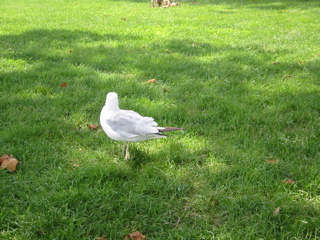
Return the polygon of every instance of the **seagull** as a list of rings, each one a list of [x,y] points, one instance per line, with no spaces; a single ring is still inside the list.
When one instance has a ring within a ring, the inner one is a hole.
[[[147,140],[152,139],[163,138],[167,136],[162,132],[166,132],[179,130],[183,130],[182,128],[172,127],[159,127],[152,117],[145,117],[134,111],[130,110],[123,110],[119,108],[119,102],[117,93],[113,92],[109,92],[106,97],[105,105],[102,109],[100,116],[100,123],[104,131],[111,139],[124,142],[124,149],[126,152],[125,156],[125,160],[130,159],[129,146],[129,142],[138,142]]]

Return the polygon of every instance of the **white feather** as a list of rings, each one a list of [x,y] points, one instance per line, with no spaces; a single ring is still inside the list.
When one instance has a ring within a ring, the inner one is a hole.
[[[120,141],[124,141],[135,142],[144,141],[149,139],[162,138],[167,136],[160,133],[158,129],[164,129],[160,127],[156,127],[159,125],[150,117],[142,117],[139,113],[129,110],[122,110],[119,108],[118,97],[116,93],[110,91],[107,95],[106,103],[101,112],[100,117],[100,122],[103,129],[109,137],[115,140]]]

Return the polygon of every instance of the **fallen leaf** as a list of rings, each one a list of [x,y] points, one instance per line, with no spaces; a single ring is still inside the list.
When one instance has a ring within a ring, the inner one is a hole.
[[[164,93],[165,92],[169,92],[170,90],[167,88],[163,88]]]
[[[67,87],[67,83],[65,82],[61,84],[60,83],[60,87]]]
[[[273,164],[277,164],[281,161],[278,159],[274,159],[276,160],[266,160],[266,163]]]
[[[6,169],[12,172],[15,172],[16,171],[16,167],[19,161],[16,159],[12,157],[14,156],[10,155],[4,154],[6,155],[3,155],[0,159],[1,169]]]
[[[46,232],[42,229],[38,229],[40,230],[36,231],[36,234],[40,236],[42,236],[46,234]]]
[[[4,155],[0,157],[0,166],[2,164],[3,160],[5,160],[6,159],[14,156],[10,155],[4,154]]]
[[[100,240],[107,240],[107,238],[105,238],[105,235],[102,235],[102,237],[98,237],[95,239]]]
[[[288,78],[292,77],[292,75],[286,75],[283,77]]]
[[[155,79],[151,79],[145,82],[143,82],[143,84],[152,83],[154,83],[158,81]]]
[[[99,125],[95,125],[87,124],[87,126],[88,126],[90,130],[97,130],[100,126]]]
[[[295,182],[295,181],[291,179],[288,179],[281,181],[281,183],[290,184],[294,184]]]
[[[281,209],[280,207],[277,207],[272,214],[272,215],[276,215],[279,214],[279,213]]]
[[[132,233],[126,236],[124,240],[132,239],[133,240],[145,240],[146,238],[144,235],[137,231],[137,232]]]
[[[279,62],[272,62],[272,64],[279,64]]]

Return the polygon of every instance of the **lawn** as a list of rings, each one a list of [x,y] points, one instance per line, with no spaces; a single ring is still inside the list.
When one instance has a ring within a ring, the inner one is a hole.
[[[177,7],[165,8],[149,7],[149,1],[76,0],[2,0],[0,10],[0,156],[11,153],[19,162],[16,173],[0,170],[0,239],[24,240],[29,239],[85,239],[118,240],[137,230],[150,239],[302,239],[320,239],[320,17],[320,3],[316,0],[251,0],[210,0],[184,1]],[[105,102],[106,94],[112,91],[118,92],[121,108],[134,110],[146,116],[151,116],[162,126],[184,127],[188,130],[170,133],[170,137],[131,144],[131,160],[123,161],[122,143],[109,139],[101,128],[95,131],[88,128],[87,124],[99,125],[99,114]],[[148,79],[157,79],[152,84]]]

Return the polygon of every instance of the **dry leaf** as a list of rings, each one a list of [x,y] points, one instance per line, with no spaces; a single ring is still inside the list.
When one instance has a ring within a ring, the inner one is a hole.
[[[279,62],[272,62],[272,64],[279,64]]]
[[[16,167],[19,161],[16,159],[12,157],[14,156],[10,155],[4,154],[6,155],[3,155],[0,159],[1,169],[6,169],[12,172],[15,172],[16,171]]]
[[[143,82],[143,84],[152,83],[154,83],[158,81],[155,79],[151,79],[145,82]]]
[[[283,77],[288,78],[292,77],[292,75],[286,75]]]
[[[1,157],[0,158],[0,166],[2,164],[3,160],[5,160],[6,159],[14,156],[5,154]]]
[[[67,87],[67,83],[65,82],[61,84],[60,83],[60,87]]]
[[[277,164],[281,161],[278,159],[274,159],[276,160],[266,160],[266,163],[273,164]]]
[[[88,126],[90,130],[97,130],[100,126],[99,125],[95,125],[87,124],[87,126]]]
[[[170,90],[167,88],[163,88],[164,93],[165,92],[169,92]]]
[[[96,240],[107,240],[107,238],[105,238],[105,235],[102,235],[102,237],[97,237]]]
[[[40,230],[36,231],[36,233],[38,236],[42,236],[46,234],[46,232],[42,229],[38,229]]]
[[[295,182],[295,181],[291,179],[288,179],[281,181],[281,183],[290,184],[294,184]]]
[[[275,215],[279,214],[281,208],[279,207],[278,207],[274,210],[273,215]]]
[[[132,233],[126,236],[124,240],[132,239],[133,240],[145,240],[146,238],[144,235],[137,231],[137,232]]]

